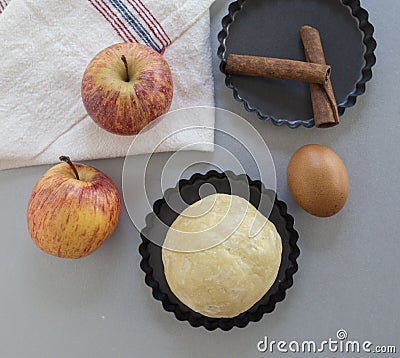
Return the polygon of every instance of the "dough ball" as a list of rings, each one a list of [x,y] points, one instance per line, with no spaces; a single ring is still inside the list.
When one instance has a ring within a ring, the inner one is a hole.
[[[282,245],[281,239],[274,225],[246,200],[238,196],[222,194],[214,194],[203,199],[185,209],[172,224],[167,234],[162,251],[162,258],[166,278],[170,288],[180,301],[195,311],[209,317],[222,318],[234,317],[246,311],[262,298],[275,281],[281,263]]]

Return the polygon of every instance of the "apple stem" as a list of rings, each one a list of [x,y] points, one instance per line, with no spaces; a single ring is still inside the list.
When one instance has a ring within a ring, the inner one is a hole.
[[[126,58],[124,54],[123,56],[122,54],[121,59],[123,62],[125,66],[126,74],[126,80],[124,81],[128,82],[130,81],[128,69],[127,59]]]
[[[65,162],[70,165],[75,175],[77,180],[80,180],[78,172],[76,168],[68,156],[61,156],[60,155],[59,160]]]

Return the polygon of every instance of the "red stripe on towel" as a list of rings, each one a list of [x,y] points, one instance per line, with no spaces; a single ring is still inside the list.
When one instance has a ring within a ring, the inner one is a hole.
[[[97,2],[103,4],[106,9],[105,11],[108,11],[109,14],[111,14],[111,18],[115,21],[118,22],[119,26],[126,35],[127,33],[128,38],[128,42],[139,42],[135,36],[126,25],[120,18],[108,5],[105,0],[97,0]]]
[[[153,21],[153,22],[159,30],[161,34],[166,42],[166,46],[170,45],[171,43],[171,41],[168,35],[165,31],[164,29],[158,21],[154,16],[148,9],[141,0],[132,0],[134,1],[140,6],[141,6],[148,15]]]
[[[126,41],[125,37],[122,35],[119,29],[120,28],[115,27],[112,21],[112,18],[109,18],[109,15],[105,12],[104,12],[102,8],[100,8],[96,3],[95,5],[94,0],[88,0],[91,4],[103,17],[108,22],[121,38],[122,40]]]
[[[141,10],[135,0],[131,1],[132,0],[127,0],[127,1],[145,23],[152,33],[160,42],[163,48],[168,45],[163,38],[159,32],[159,30],[155,28],[155,25],[146,13],[145,13],[142,8]]]
[[[109,23],[119,36],[124,42],[138,42],[134,35],[130,31],[114,12],[103,2],[105,1],[97,0],[88,0],[91,4],[105,19]]]

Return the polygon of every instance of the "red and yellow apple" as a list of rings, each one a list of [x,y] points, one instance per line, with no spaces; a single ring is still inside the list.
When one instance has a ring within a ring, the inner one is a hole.
[[[68,157],[59,157],[67,163],[61,163],[50,168],[39,180],[33,189],[28,203],[27,214],[28,229],[33,241],[40,249],[49,254],[64,258],[80,258],[88,255],[98,248],[113,232],[118,222],[121,209],[121,199],[119,191],[111,179],[99,170],[89,166],[71,162]]]
[[[98,53],[88,65],[83,76],[81,89],[82,101],[89,116],[104,129],[110,132],[121,135],[134,135],[139,133],[146,125],[165,113],[169,110],[173,94],[172,75],[168,64],[161,54],[149,47],[141,44],[127,42],[113,45]]]

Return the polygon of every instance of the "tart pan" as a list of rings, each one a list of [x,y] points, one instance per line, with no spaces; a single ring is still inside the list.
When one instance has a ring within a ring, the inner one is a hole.
[[[377,45],[373,36],[374,28],[368,20],[368,12],[360,6],[360,0],[239,0],[229,4],[228,13],[222,20],[222,29],[218,35],[219,42],[218,55],[221,60],[220,69],[225,75],[226,86],[232,90],[235,99],[242,102],[247,111],[255,112],[260,119],[267,120],[278,126],[286,125],[293,129],[300,126],[313,127],[314,123],[309,87],[306,83],[263,78],[227,75],[225,69],[227,56],[231,53],[293,59],[306,61],[299,31],[302,25],[308,24],[319,30],[324,48],[326,61],[332,68],[331,79],[337,102],[339,115],[343,115],[345,109],[355,105],[357,97],[366,91],[366,82],[372,78],[372,68],[376,61],[374,51]]]
[[[272,312],[275,308],[276,303],[281,301],[285,298],[286,290],[293,285],[293,275],[299,269],[296,260],[300,253],[297,243],[298,234],[294,227],[294,218],[287,213],[287,207],[285,203],[277,199],[275,193],[271,190],[267,190],[260,181],[253,181],[246,175],[236,175],[231,172],[222,172],[210,171],[205,174],[195,174],[188,180],[180,180],[177,186],[166,191],[164,197],[156,201],[153,206],[153,212],[146,216],[146,226],[141,233],[142,242],[139,247],[139,251],[142,258],[140,265],[145,274],[145,283],[152,288],[153,297],[161,302],[164,309],[169,312],[173,312],[176,318],[181,321],[188,321],[191,326],[196,327],[202,326],[211,331],[218,328],[225,331],[238,327],[243,328],[250,322],[260,321],[264,314]],[[166,281],[162,259],[162,248],[153,242],[160,242],[159,237],[165,238],[169,227],[179,214],[166,203],[177,201],[182,198],[189,206],[200,199],[200,187],[207,183],[212,185],[217,193],[231,194],[230,185],[233,179],[236,184],[247,186],[250,195],[247,199],[257,208],[263,194],[274,203],[269,218],[275,225],[282,239],[282,260],[276,280],[266,294],[252,307],[247,311],[233,318],[209,318],[192,310],[181,302],[171,291]]]

